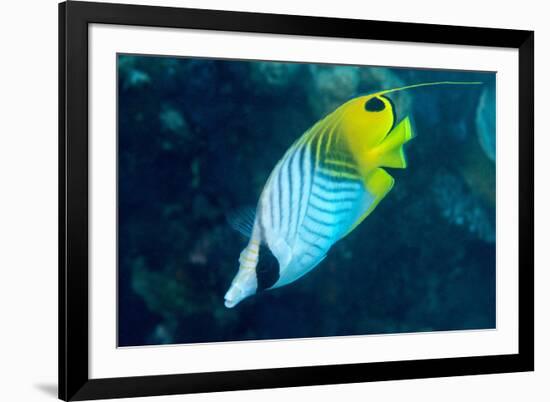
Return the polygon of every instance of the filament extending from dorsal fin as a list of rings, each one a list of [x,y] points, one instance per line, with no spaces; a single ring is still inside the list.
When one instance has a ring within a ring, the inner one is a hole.
[[[377,96],[409,89],[427,86],[446,85],[480,85],[484,83],[477,81],[468,82],[466,81],[440,81],[438,82],[432,82],[415,84],[402,87],[395,88],[381,91],[373,94],[373,95]]]

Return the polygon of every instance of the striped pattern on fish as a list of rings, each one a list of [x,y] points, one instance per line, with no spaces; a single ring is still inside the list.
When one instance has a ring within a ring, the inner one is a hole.
[[[260,228],[261,240],[266,242],[280,264],[280,277],[273,287],[283,286],[299,278],[315,267],[325,256],[332,245],[347,233],[349,229],[373,199],[365,190],[361,176],[351,154],[343,143],[337,141],[337,137],[332,135],[337,123],[326,124],[333,119],[326,118],[300,140],[295,143],[276,166],[265,187],[258,206],[258,223]]]

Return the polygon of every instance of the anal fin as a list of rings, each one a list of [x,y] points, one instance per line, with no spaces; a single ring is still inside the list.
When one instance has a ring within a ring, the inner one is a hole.
[[[377,168],[368,174],[364,180],[364,185],[365,189],[370,196],[372,201],[367,205],[364,211],[350,228],[346,234],[350,233],[352,231],[373,211],[383,198],[387,195],[394,185],[394,178],[382,168]]]

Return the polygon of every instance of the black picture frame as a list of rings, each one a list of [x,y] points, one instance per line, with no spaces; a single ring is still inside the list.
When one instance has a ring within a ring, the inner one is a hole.
[[[534,371],[534,32],[528,31],[389,22],[268,14],[70,1],[59,4],[59,398],[66,400],[80,400],[281,387],[450,376],[527,371]],[[278,34],[480,46],[516,48],[519,52],[519,226],[519,341],[518,354],[369,363],[204,373],[96,379],[89,379],[88,320],[88,267],[89,255],[88,232],[88,191],[89,187],[88,142],[88,26],[93,23]]]

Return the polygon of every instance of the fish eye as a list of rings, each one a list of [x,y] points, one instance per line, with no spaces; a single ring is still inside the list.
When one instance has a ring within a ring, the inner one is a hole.
[[[367,101],[364,106],[365,110],[371,112],[376,112],[383,111],[385,108],[385,104],[382,100],[377,97],[373,97]]]

